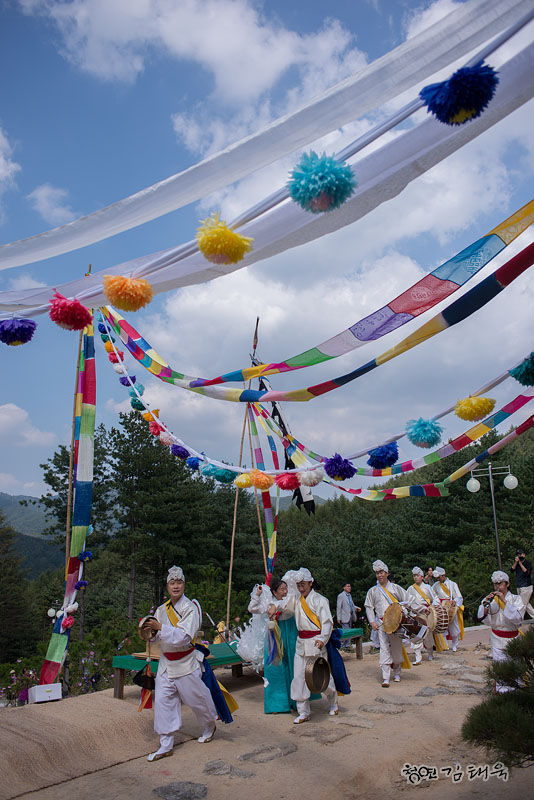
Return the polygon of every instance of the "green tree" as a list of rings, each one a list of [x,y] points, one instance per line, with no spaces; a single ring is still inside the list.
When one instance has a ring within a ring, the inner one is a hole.
[[[4,621],[0,628],[0,663],[12,661],[20,657],[32,655],[35,651],[36,641],[36,629],[32,596],[29,583],[25,578],[21,568],[21,560],[14,551],[13,544],[16,534],[6,522],[4,514],[0,511],[0,585],[2,589],[0,596],[0,618]]]

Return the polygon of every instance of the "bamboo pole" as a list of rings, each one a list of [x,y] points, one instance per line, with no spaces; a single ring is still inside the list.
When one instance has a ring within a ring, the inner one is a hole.
[[[83,340],[83,330],[81,330],[79,337],[76,367],[76,372],[74,392],[72,427],[69,462],[67,503],[66,524],[66,543],[65,566],[65,575],[67,576],[70,553],[71,527],[71,516],[73,488],[73,470],[74,454],[76,409],[80,366],[80,359]]]
[[[231,594],[232,580],[234,553],[237,516],[238,499],[240,489],[236,487],[234,506],[233,521],[231,541],[230,560],[228,580],[227,602],[226,615],[226,627],[227,631],[231,630],[229,625]],[[242,463],[243,448],[248,409],[245,405],[245,412],[242,429],[239,457],[239,467]]]

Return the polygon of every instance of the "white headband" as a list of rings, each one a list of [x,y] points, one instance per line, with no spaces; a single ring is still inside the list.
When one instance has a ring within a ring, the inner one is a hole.
[[[499,582],[504,581],[508,583],[510,582],[509,577],[505,572],[501,570],[497,570],[492,573],[491,577],[491,581],[494,582]]]
[[[375,560],[377,561],[373,562],[372,568],[374,572],[381,571],[385,571],[386,573],[390,573],[387,566],[384,562],[380,560]]]
[[[417,566],[416,566],[412,568],[412,573],[415,577],[415,575],[419,575],[423,576],[423,572],[421,568]]]
[[[446,573],[445,569],[442,568],[438,566],[436,566],[433,571],[433,575],[436,577],[438,577],[442,575],[445,575]]]
[[[296,583],[303,581],[309,582],[313,582],[314,579],[311,573],[307,568],[301,567],[295,576]]]
[[[173,580],[178,580],[185,581],[183,570],[178,566],[174,565],[169,569],[167,579],[167,583]]]

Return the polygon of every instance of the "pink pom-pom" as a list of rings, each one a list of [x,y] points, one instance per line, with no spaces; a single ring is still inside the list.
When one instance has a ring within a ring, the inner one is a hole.
[[[118,350],[116,354],[115,352],[110,352],[108,355],[109,361],[113,364],[121,363],[123,359],[124,355],[124,352],[119,351]]]
[[[68,629],[71,628],[74,623],[74,617],[73,617],[69,615],[64,617],[61,623],[61,627],[64,629]]]
[[[165,431],[163,431],[159,436],[159,440],[161,444],[169,446],[173,444],[174,440],[173,435]]]
[[[67,330],[81,330],[92,322],[92,316],[89,310],[76,299],[71,301],[56,291],[50,303],[50,308],[49,315],[51,320],[61,327]]]
[[[149,427],[150,433],[154,436],[160,436],[160,434],[164,432],[164,428],[157,422],[153,420],[149,423]]]
[[[275,481],[278,487],[283,490],[289,491],[293,491],[299,487],[300,483],[298,475],[295,473],[286,472],[288,473],[281,473],[275,477]]]

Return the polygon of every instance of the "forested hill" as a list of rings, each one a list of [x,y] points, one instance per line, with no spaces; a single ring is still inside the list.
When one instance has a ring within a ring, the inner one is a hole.
[[[35,504],[36,497],[20,495],[11,495],[6,493],[0,492],[0,510],[4,513],[6,522],[16,531],[26,536],[39,537],[45,529],[47,524],[45,514],[45,508],[39,504]],[[20,505],[22,500],[28,505]]]

